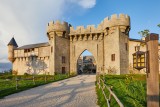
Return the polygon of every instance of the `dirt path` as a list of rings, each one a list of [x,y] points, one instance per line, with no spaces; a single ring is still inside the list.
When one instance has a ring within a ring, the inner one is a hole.
[[[75,77],[60,81],[41,86],[28,90],[18,93],[8,96],[3,99],[0,99],[0,107],[98,107],[96,103],[97,102],[97,98],[95,90],[95,79],[96,79],[95,75],[80,75]]]

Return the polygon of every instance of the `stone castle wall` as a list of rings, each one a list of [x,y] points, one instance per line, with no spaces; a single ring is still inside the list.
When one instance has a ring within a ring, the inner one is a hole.
[[[66,22],[54,21],[49,22],[47,26],[47,34],[49,41],[49,46],[45,47],[39,47],[34,49],[35,53],[38,57],[40,59],[44,60],[47,65],[48,65],[47,72],[49,72],[49,74],[54,75],[56,71],[58,73],[62,73],[62,67],[66,67],[65,68],[66,73],[73,73],[71,72],[77,73],[77,61],[80,55],[86,50],[90,51],[93,55],[95,59],[97,66],[97,72],[104,73],[102,72],[108,73],[108,69],[111,68],[115,68],[116,70],[116,74],[124,74],[129,73],[129,71],[133,62],[133,58],[132,55],[135,51],[135,46],[141,42],[137,41],[129,40],[130,22],[130,17],[127,15],[122,14],[118,15],[115,14],[110,17],[105,18],[96,28],[95,25],[89,25],[85,28],[84,26],[77,26],[75,30],[73,26],[72,26]],[[13,69],[17,70],[21,73],[18,74],[24,74],[24,72],[27,68],[25,65],[27,61],[27,57],[32,54],[30,53],[25,53],[24,50],[14,50],[13,47],[8,47],[9,49],[9,56],[8,56],[11,61],[13,61]],[[111,57],[112,57],[113,53],[115,56],[115,61],[112,61]],[[62,57],[65,57],[65,63],[62,63]],[[145,47],[142,47],[141,50],[145,52]],[[21,64],[21,67],[18,66]]]
[[[13,63],[13,70],[14,70],[18,71],[18,75],[22,75],[27,72],[28,66],[26,66],[27,63],[29,59],[29,57],[31,54],[31,52],[26,52],[28,53],[23,52],[25,51],[25,49],[21,49],[19,50],[14,50],[14,57],[15,61]],[[40,59],[44,61],[45,63],[46,65],[47,63],[47,69],[45,69],[45,72],[49,73],[49,52],[48,54],[49,47],[41,47],[37,48],[34,48],[34,52],[37,57],[38,55],[38,59]],[[44,74],[44,72],[42,71],[38,74]],[[33,72],[33,71],[34,70],[30,71]],[[39,72],[38,70],[37,73]]]

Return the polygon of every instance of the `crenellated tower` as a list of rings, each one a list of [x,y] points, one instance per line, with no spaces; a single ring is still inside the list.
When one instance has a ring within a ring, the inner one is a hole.
[[[55,22],[52,21],[48,23],[47,30],[47,35],[49,40],[50,48],[50,73],[53,74],[56,72],[62,73],[69,72],[69,49],[70,51],[69,46],[69,37],[70,25],[66,22],[55,21]]]
[[[108,17],[103,20],[99,25],[103,27],[104,37],[104,41],[105,59],[105,68],[108,69],[112,68],[113,69],[118,73],[116,74],[126,74],[128,73],[129,61],[129,48],[128,50],[129,44],[129,40],[130,22],[130,17],[127,15],[122,14],[118,15],[115,14],[110,17],[110,18]]]
[[[14,36],[10,41],[7,46],[8,46],[8,58],[10,62],[11,60],[12,64],[15,60],[14,53],[14,48],[15,50],[18,46],[14,38]]]

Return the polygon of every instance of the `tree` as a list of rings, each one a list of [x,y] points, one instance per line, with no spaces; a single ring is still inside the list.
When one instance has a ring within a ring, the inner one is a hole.
[[[141,38],[148,36],[150,32],[148,29],[146,29],[137,33],[139,34],[143,37]]]
[[[160,27],[160,24],[156,25],[159,27]]]

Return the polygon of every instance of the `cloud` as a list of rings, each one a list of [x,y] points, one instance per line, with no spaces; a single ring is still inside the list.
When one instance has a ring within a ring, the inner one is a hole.
[[[96,0],[81,0],[77,3],[80,3],[78,4],[84,8],[91,8],[95,6],[96,4]]]
[[[1,52],[0,57],[0,62],[6,61],[7,59],[8,52],[7,51],[7,45],[11,38],[14,36],[19,46],[25,45],[26,44],[42,42],[48,41],[48,39],[46,35],[46,26],[49,21],[54,20],[60,19],[61,20],[67,18],[69,14],[65,14],[71,11],[77,9],[76,5],[79,5],[78,9],[79,8],[86,10],[95,6],[96,2],[96,0],[1,0],[0,3],[0,52]]]
[[[91,8],[95,6],[96,4],[96,0],[70,0],[71,3],[74,3],[80,6],[85,9]]]

